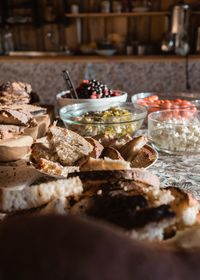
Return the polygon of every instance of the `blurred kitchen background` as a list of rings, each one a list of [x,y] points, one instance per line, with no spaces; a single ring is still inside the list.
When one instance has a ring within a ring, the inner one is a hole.
[[[99,79],[115,88],[128,91],[130,95],[137,92],[146,91],[200,91],[200,83],[199,79],[200,67],[200,0],[181,1],[173,0],[124,0],[118,1],[110,0],[0,0],[0,80],[21,79],[32,83],[36,90],[42,90],[44,101],[53,102],[56,93],[65,87],[60,73],[64,69],[70,70],[74,83],[78,84],[83,78],[94,78]]]

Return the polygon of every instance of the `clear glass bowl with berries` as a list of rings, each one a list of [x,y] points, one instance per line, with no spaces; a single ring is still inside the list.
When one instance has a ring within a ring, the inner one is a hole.
[[[108,86],[97,80],[83,80],[76,89],[79,98],[78,99],[74,99],[71,97],[71,93],[68,89],[68,91],[64,91],[56,95],[57,101],[60,107],[61,107],[72,104],[82,103],[86,103],[99,104],[99,105],[104,104],[116,102],[126,102],[128,95],[127,93],[119,90],[113,90],[109,88],[108,87]]]
[[[111,104],[94,105],[90,103],[78,104],[69,105],[61,108],[59,112],[62,120],[66,128],[70,129],[83,136],[89,136],[91,137],[99,135],[106,134],[106,137],[118,138],[127,135],[134,135],[142,125],[145,118],[147,114],[147,110],[144,106],[137,104],[133,104],[130,102],[115,102]]]

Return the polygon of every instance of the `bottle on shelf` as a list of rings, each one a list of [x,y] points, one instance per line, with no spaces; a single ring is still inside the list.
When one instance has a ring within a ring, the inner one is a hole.
[[[122,11],[122,2],[120,1],[113,0],[112,3],[112,12],[115,13],[121,13]]]
[[[74,2],[73,0],[70,6],[70,10],[72,14],[78,14],[80,11],[80,4],[78,0],[75,0]]]
[[[56,20],[56,12],[55,7],[52,1],[53,0],[48,0],[46,3],[45,11],[44,16],[45,20],[48,22],[52,22]]]
[[[101,11],[100,9],[101,13],[110,13],[111,7],[111,2],[108,0],[102,0],[100,4],[101,6]]]
[[[132,37],[130,33],[127,34],[126,45],[126,55],[133,55],[133,45],[131,37],[132,39]]]
[[[14,51],[14,44],[12,31],[10,29],[8,25],[7,24],[4,28],[3,35],[3,46],[4,54],[7,55],[10,53],[8,52]]]

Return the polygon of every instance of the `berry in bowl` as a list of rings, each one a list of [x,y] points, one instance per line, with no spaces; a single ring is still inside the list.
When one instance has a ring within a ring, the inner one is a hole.
[[[134,135],[141,126],[146,116],[147,112],[145,107],[138,104],[135,104],[123,102],[117,102],[117,103],[102,105],[94,105],[90,103],[69,105],[64,107],[60,109],[60,117],[64,123],[67,128],[74,131],[79,134],[85,137],[88,136],[92,137],[97,136],[101,134],[106,134],[112,137],[118,138],[127,135]]]
[[[104,84],[97,80],[83,80],[77,88],[76,91],[79,98],[77,99],[72,99],[71,96],[71,92],[69,91],[64,91],[56,95],[57,101],[60,107],[62,107],[68,105],[79,103],[86,103],[99,104],[99,105],[116,102],[126,102],[127,98],[127,93],[117,90],[113,90],[109,89],[107,85]]]

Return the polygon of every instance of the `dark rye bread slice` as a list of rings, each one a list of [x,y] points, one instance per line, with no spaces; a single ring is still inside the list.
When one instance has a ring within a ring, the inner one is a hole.
[[[87,182],[91,182],[91,184],[101,184],[114,181],[125,180],[130,180],[139,182],[144,183],[150,186],[155,186],[153,187],[159,188],[160,184],[159,178],[155,175],[146,170],[138,169],[132,169],[130,170],[105,170],[80,172],[76,173],[75,174],[79,176],[83,183]],[[70,176],[75,176],[74,174],[70,174]]]

